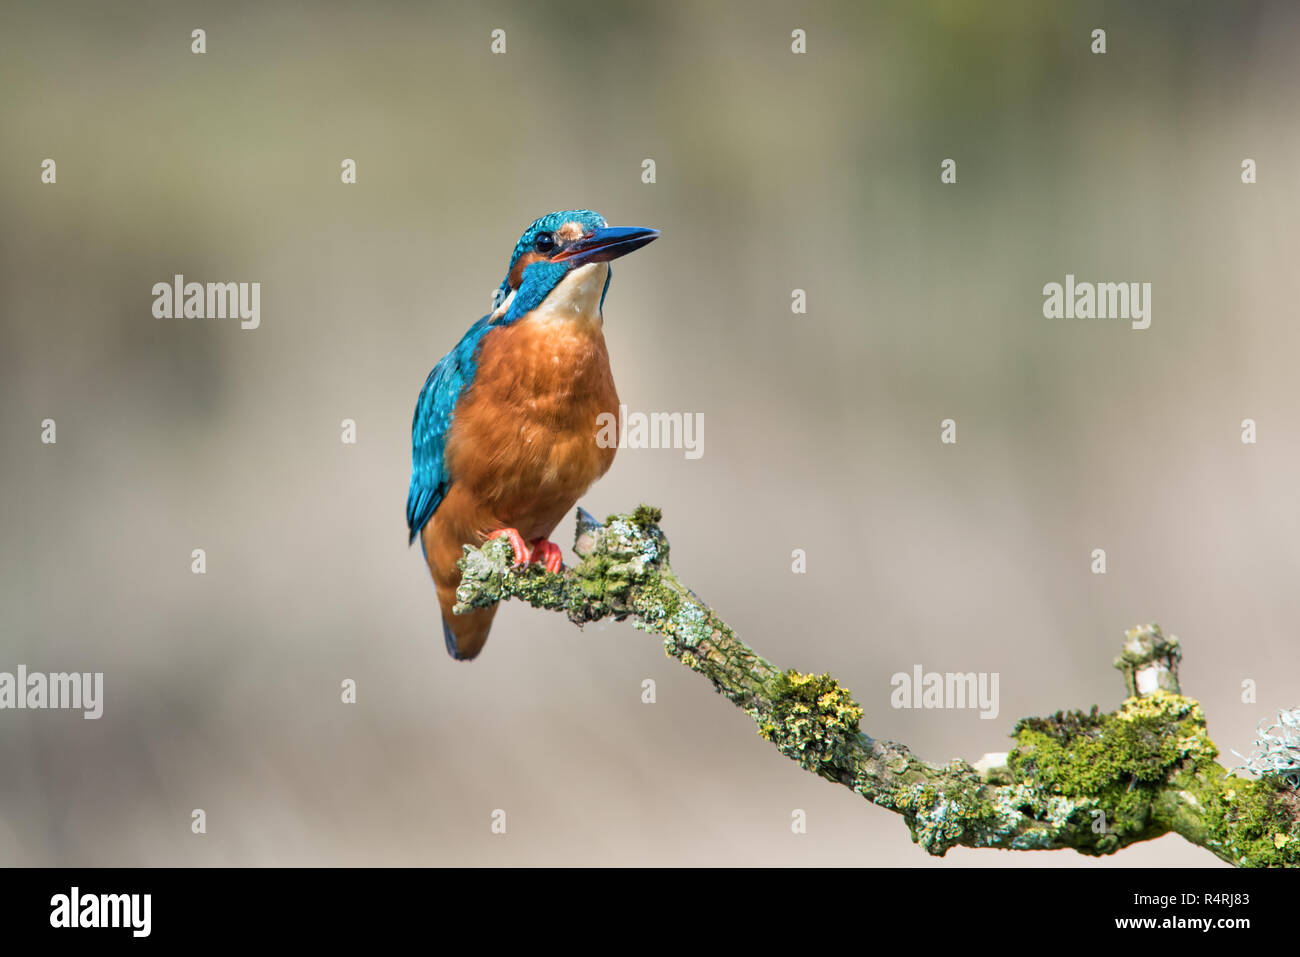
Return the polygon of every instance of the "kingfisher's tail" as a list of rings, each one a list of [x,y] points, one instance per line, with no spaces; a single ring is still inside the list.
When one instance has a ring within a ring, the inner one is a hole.
[[[443,604],[442,625],[447,652],[456,660],[471,660],[479,654],[486,642],[498,606],[494,605],[477,609],[461,615],[451,615],[450,605]],[[454,605],[454,589],[452,603]]]
[[[422,527],[420,536],[426,560],[435,584],[441,612],[443,634],[448,653],[456,660],[471,660],[479,654],[487,640],[497,609],[496,605],[476,609],[460,615],[452,613],[456,602],[456,590],[460,583],[461,573],[456,564],[462,553],[461,537],[448,528],[442,528],[436,519]]]

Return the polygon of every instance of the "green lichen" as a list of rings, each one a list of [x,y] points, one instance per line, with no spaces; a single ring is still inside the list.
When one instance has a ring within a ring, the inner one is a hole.
[[[506,538],[494,539],[477,548],[467,547],[459,563],[463,579],[458,591],[458,611],[492,604],[508,598],[519,598],[536,607],[563,610],[573,622],[581,624],[611,615],[619,620],[653,606],[646,603],[659,598],[668,610],[673,590],[659,587],[660,569],[668,554],[667,542],[657,524],[662,513],[657,508],[642,505],[630,515],[613,515],[601,526],[580,513],[575,547],[581,558],[577,564],[555,575],[535,566],[523,569],[512,569],[513,554]]]
[[[953,845],[1030,850],[1069,847],[1091,855],[1109,854],[1129,844],[1174,831],[1239,866],[1294,866],[1300,863],[1300,796],[1276,778],[1255,781],[1233,778],[1215,761],[1218,751],[1206,732],[1205,718],[1198,702],[1177,694],[1161,691],[1126,701],[1116,713],[1060,712],[1048,718],[1026,718],[1016,725],[1017,748],[1008,755],[1009,785],[985,781],[963,761],[936,768],[913,761],[904,749],[885,765],[896,784],[880,789],[877,772],[858,771],[854,789],[905,817],[915,841],[932,854],[942,854]]]
[[[1243,867],[1300,867],[1300,798],[1283,782],[1274,778],[1251,780],[1233,777],[1219,768],[1220,773],[1209,772],[1199,781],[1184,781],[1190,791],[1196,787],[1204,810],[1199,819],[1203,832],[1188,835],[1233,863]]]
[[[759,735],[776,745],[783,754],[795,760],[804,768],[823,774],[838,775],[840,765],[854,748],[860,735],[859,725],[863,712],[848,692],[826,673],[820,676],[789,670],[777,674],[767,688],[770,705],[755,716]]]
[[[664,635],[666,642],[672,642],[683,647],[696,647],[702,637],[692,628],[705,614],[698,605],[685,602],[681,588],[673,577],[657,572],[641,581],[633,600],[635,610],[638,616],[636,627]]]
[[[1168,823],[1153,813],[1153,808],[1176,773],[1185,768],[1195,769],[1211,764],[1218,751],[1206,733],[1204,716],[1197,701],[1160,689],[1145,697],[1127,699],[1116,713],[1099,715],[1096,711],[1061,713],[1051,719],[1027,719],[1017,723],[1014,733],[1018,746],[1008,755],[1008,767],[1014,779],[1073,802],[1073,824],[1088,825],[1080,851],[1105,854],[1134,841],[1151,837],[1168,830]],[[1035,817],[1045,809],[1040,804],[1025,806],[1024,811]]]
[[[662,511],[659,507],[641,504],[633,512],[630,519],[631,523],[642,530],[646,530],[658,527],[662,519]]]
[[[955,760],[940,768],[915,761],[900,745],[892,745],[901,752],[886,765],[894,783],[882,788],[871,775],[859,773],[854,788],[878,805],[900,813],[909,827],[914,841],[930,854],[941,856],[950,848],[959,844],[975,847],[1005,846],[1008,833],[1013,833],[1022,819],[1018,812],[1000,807],[997,797],[1003,789],[987,785],[966,761]]]
[[[1117,713],[1102,715],[1081,712],[1059,713],[1052,719],[1028,719],[1018,722],[1013,734],[1019,745],[1009,756],[1008,766],[1021,777],[1033,777],[1040,783],[1060,793],[1093,797],[1110,785],[1164,781],[1179,761],[1211,759],[1218,753],[1205,731],[1205,719],[1197,701],[1159,690],[1146,697],[1127,699]]]
[[[1075,735],[1100,726],[1104,718],[1099,712],[1098,706],[1093,705],[1089,712],[1075,711],[1058,711],[1053,715],[1045,718],[1035,717],[1023,718],[1017,724],[1013,735],[1023,730],[1039,731],[1066,740]]]

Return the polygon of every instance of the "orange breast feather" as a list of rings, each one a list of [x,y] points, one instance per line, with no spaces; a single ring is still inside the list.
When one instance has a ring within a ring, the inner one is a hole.
[[[449,491],[423,532],[426,555],[448,623],[459,633],[469,622],[450,614],[460,573],[455,566],[465,544],[480,544],[490,532],[503,527],[517,528],[526,542],[548,537],[592,483],[609,469],[617,450],[597,445],[603,414],[618,416],[619,406],[603,334],[598,323],[531,316],[489,333],[482,341],[475,376],[457,404],[445,449],[450,482]]]

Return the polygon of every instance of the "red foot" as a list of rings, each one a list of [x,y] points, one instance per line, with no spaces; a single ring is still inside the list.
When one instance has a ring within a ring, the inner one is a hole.
[[[489,541],[503,536],[507,538],[513,550],[514,556],[514,568],[525,567],[531,563],[533,557],[531,552],[525,543],[520,533],[514,528],[506,527],[492,532],[487,537]]]
[[[559,546],[547,540],[539,538],[532,543],[531,562],[541,562],[548,573],[559,573],[563,567],[562,551]]]

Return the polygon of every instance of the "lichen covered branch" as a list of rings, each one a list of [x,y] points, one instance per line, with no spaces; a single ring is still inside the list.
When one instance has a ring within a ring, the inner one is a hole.
[[[611,516],[603,525],[579,509],[575,548],[581,562],[554,575],[536,567],[512,571],[512,549],[504,537],[465,551],[457,611],[514,598],[565,614],[578,625],[612,616],[662,637],[666,653],[708,679],[716,690],[753,717],[760,735],[801,766],[903,816],[916,842],[936,856],[955,846],[1026,850],[1071,848],[1090,855],[1110,854],[1131,844],[1173,832],[1238,866],[1300,866],[1300,796],[1284,777],[1235,778],[1220,764],[1199,703],[1181,694],[1177,679],[1180,645],[1154,625],[1130,631],[1116,666],[1124,672],[1130,695],[1115,712],[1059,712],[1052,717],[1023,719],[1013,729],[1014,749],[980,770],[959,759],[939,766],[917,759],[904,745],[871,738],[858,727],[864,711],[833,678],[780,669],[745,644],[716,613],[673,575],[658,510],[643,505],[630,515]]]

